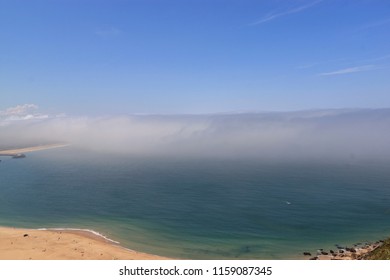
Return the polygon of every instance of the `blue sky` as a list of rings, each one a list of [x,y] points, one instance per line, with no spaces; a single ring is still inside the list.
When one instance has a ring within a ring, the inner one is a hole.
[[[384,0],[271,0],[267,1],[235,0],[154,0],[113,0],[109,1],[57,0],[36,1],[0,0],[0,110],[22,104],[37,104],[42,111],[80,115],[155,113],[160,114],[205,113],[240,111],[282,111],[327,108],[390,107],[390,1]]]

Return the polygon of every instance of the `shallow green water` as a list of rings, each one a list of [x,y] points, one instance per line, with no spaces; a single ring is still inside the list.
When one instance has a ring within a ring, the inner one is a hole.
[[[390,234],[390,162],[362,161],[347,162],[291,161],[263,162],[259,160],[175,159],[122,157],[74,151],[69,148],[31,153],[24,159],[15,160],[3,158],[0,164],[0,225],[37,228],[54,227],[90,228],[121,242],[125,246],[142,251],[179,258],[206,259],[280,259],[297,258],[303,251],[331,247],[336,243],[346,244],[382,238]]]

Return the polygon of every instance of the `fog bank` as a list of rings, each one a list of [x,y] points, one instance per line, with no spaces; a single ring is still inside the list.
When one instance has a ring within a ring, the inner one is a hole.
[[[206,115],[173,115],[115,116],[94,118],[82,117],[51,116],[28,111],[38,109],[31,105],[23,105],[17,110],[0,110],[0,147],[23,146],[57,142],[67,142],[76,148],[118,154],[157,156],[214,157],[249,157],[272,158],[300,158],[323,157],[327,158],[380,157],[390,156],[390,109],[356,109],[334,110],[317,110],[293,112],[224,114]]]

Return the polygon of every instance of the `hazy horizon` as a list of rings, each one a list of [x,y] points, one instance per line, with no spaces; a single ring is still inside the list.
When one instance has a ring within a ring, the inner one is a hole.
[[[228,113],[189,115],[127,115],[92,117],[74,117],[63,115],[51,115],[40,112],[36,105],[26,104],[0,111],[0,145],[5,146],[60,142],[67,142],[75,148],[126,155],[152,156],[203,157],[256,157],[282,159],[326,158],[347,159],[363,157],[377,157],[382,158],[390,155],[389,145],[390,141],[390,109],[343,109],[309,110],[285,112],[249,113]]]

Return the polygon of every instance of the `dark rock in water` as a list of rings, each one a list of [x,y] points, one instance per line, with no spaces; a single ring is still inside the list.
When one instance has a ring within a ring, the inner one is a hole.
[[[328,255],[328,253],[324,251],[322,251],[321,254],[324,255]]]
[[[340,249],[339,252],[339,253],[343,253],[341,254],[345,253],[345,250],[344,249]]]
[[[335,257],[338,255],[336,253],[332,253],[332,256]]]
[[[311,253],[309,252],[303,252],[303,255],[307,256],[311,256]]]
[[[334,251],[332,250],[329,251],[331,252],[329,253],[334,254]]]
[[[311,260],[318,260],[318,257],[313,257],[311,258],[309,259]]]
[[[24,234],[23,237],[28,237],[29,235],[28,234]]]

